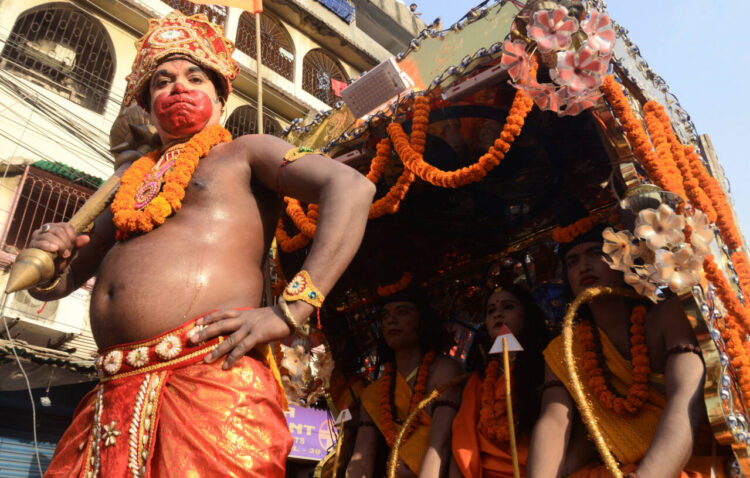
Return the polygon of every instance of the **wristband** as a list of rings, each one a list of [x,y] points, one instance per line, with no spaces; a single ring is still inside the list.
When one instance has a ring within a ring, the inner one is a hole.
[[[282,296],[287,302],[292,302],[301,300],[310,304],[317,308],[322,307],[325,297],[313,284],[309,275],[306,270],[301,270],[298,274],[293,277],[284,290]]]
[[[283,297],[278,297],[278,305],[282,313],[282,317],[287,325],[293,333],[303,338],[308,337],[310,332],[308,324],[300,325],[296,320],[290,310],[286,301]]]

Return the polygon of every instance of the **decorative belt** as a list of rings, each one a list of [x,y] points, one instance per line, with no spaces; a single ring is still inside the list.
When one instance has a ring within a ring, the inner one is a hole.
[[[185,366],[199,361],[222,342],[224,337],[220,336],[197,344],[190,343],[190,338],[201,331],[206,326],[194,324],[201,317],[197,317],[176,329],[162,334],[154,338],[143,341],[114,346],[101,350],[96,357],[95,364],[101,380],[103,382],[177,366]]]

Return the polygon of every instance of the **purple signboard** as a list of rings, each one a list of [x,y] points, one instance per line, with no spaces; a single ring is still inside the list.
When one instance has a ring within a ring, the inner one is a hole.
[[[289,409],[285,414],[289,429],[294,441],[293,447],[289,456],[293,458],[305,459],[318,461],[325,457],[335,442],[335,437],[329,427],[329,423],[326,411],[302,407],[290,404]]]

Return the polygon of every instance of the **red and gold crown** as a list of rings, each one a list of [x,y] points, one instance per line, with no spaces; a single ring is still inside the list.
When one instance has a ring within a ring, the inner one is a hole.
[[[205,14],[198,14],[188,17],[175,10],[160,20],[150,19],[147,33],[135,43],[137,54],[133,64],[131,74],[126,77],[127,82],[126,93],[123,102],[126,107],[135,99],[142,108],[141,92],[156,70],[157,66],[168,56],[178,54],[187,56],[200,65],[218,73],[225,85],[223,95],[225,100],[231,90],[231,81],[236,78],[239,72],[239,66],[232,56],[235,44],[226,38],[222,27],[209,21]]]

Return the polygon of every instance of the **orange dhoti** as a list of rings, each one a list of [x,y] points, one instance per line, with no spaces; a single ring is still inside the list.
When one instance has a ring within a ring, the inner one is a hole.
[[[93,476],[120,477],[175,476],[186,477],[221,476],[267,478],[284,476],[286,460],[293,442],[282,410],[282,393],[271,369],[258,352],[244,356],[229,370],[221,370],[222,359],[206,365],[202,358],[217,346],[221,338],[194,345],[186,340],[197,331],[193,319],[181,327],[150,340],[112,347],[101,352],[98,366],[102,381],[79,404],[70,426],[61,439],[45,477]]]
[[[454,419],[452,427],[452,450],[453,456],[464,478],[513,478],[514,474],[510,443],[498,444],[486,437],[478,428],[482,382],[478,374],[473,374],[467,383],[464,389],[460,408]],[[528,438],[522,435],[518,437],[517,446],[520,475],[524,477],[528,451]]]
[[[574,340],[573,351],[583,387],[607,446],[623,466],[623,471],[627,472],[634,471],[638,463],[648,450],[666,404],[666,397],[652,386],[649,387],[649,397],[639,412],[633,415],[621,416],[603,406],[591,392],[581,361],[582,351],[580,345]],[[620,395],[625,395],[632,382],[632,365],[618,351],[603,331],[599,330],[604,362],[611,373],[610,382]],[[703,455],[695,451],[699,447],[695,446],[694,454],[678,478],[697,478],[710,476],[713,468],[716,477],[723,477],[723,457],[718,457],[715,464],[711,456]],[[561,337],[556,337],[544,351],[545,362],[570,392],[572,387],[564,357]],[[602,464],[591,464],[570,475],[571,478],[595,478],[611,476]],[[659,374],[651,374],[648,379],[652,383],[663,383],[663,377]],[[697,437],[699,441],[711,440],[710,434],[708,437]]]
[[[414,474],[418,474],[425,454],[428,448],[431,422],[431,418],[425,411],[421,411],[415,419],[417,426],[411,434],[401,445],[399,449],[399,457]],[[367,387],[362,394],[362,404],[372,419],[374,423],[382,433],[382,418],[380,412],[380,403],[382,379],[378,379]],[[407,418],[411,400],[412,390],[400,372],[396,372],[396,387],[394,393],[395,413],[402,422]]]

